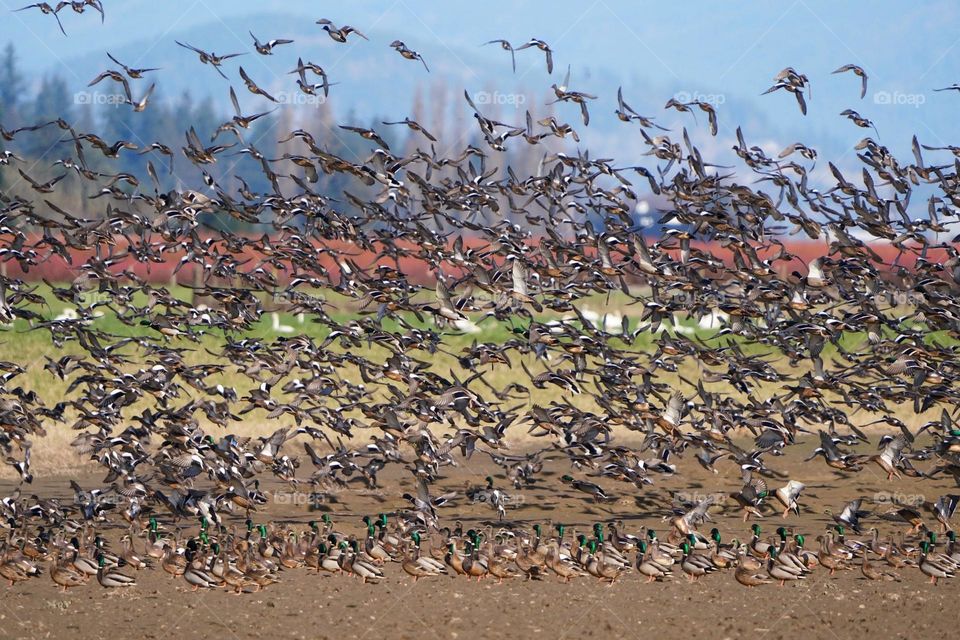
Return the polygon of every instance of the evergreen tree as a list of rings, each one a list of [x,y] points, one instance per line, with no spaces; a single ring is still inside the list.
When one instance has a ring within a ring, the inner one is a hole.
[[[21,100],[24,89],[24,80],[18,68],[14,44],[10,42],[6,46],[0,58],[0,120],[6,128],[11,129],[17,126],[17,108]]]
[[[44,76],[33,103],[31,111],[33,122],[40,124],[51,122],[61,118],[69,123],[73,123],[74,97],[69,91],[65,81],[60,75]],[[68,145],[71,150],[74,143],[64,131],[56,126],[48,126],[34,132],[24,140],[23,149],[24,153],[36,162],[45,158],[56,159]]]

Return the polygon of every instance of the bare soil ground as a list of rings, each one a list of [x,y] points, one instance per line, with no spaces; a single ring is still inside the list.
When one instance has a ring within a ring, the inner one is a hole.
[[[730,572],[708,575],[698,583],[688,583],[679,569],[672,581],[645,585],[634,571],[609,588],[588,577],[563,585],[553,576],[541,581],[473,582],[464,578],[442,577],[415,582],[396,564],[386,566],[386,580],[374,586],[349,577],[312,573],[304,569],[283,571],[281,582],[261,592],[237,596],[220,591],[188,592],[189,585],[155,568],[137,572],[138,587],[120,593],[92,584],[61,594],[47,575],[12,587],[0,586],[0,637],[97,639],[102,638],[415,638],[423,640],[489,638],[681,638],[952,638],[957,636],[956,605],[960,582],[947,580],[933,587],[916,568],[902,570],[902,583],[869,582],[856,569],[831,576],[819,568],[805,582],[748,589],[738,584]],[[629,485],[601,482],[618,499],[610,504],[595,504],[558,483],[557,475],[568,472],[566,463],[552,463],[538,486],[525,492],[525,500],[508,511],[508,518],[522,524],[563,522],[572,530],[588,531],[593,522],[622,518],[629,533],[648,525],[665,535],[671,493],[733,491],[739,487],[739,469],[727,462],[719,462],[720,475],[713,475],[684,459],[677,477],[657,477],[657,484],[640,492]],[[843,479],[821,462],[802,463],[802,453],[815,446],[811,441],[770,462],[806,484],[800,517],[772,514],[761,522],[767,535],[783,524],[806,536],[809,545],[832,521],[823,509],[839,510],[843,503],[858,496],[866,498],[864,507],[882,513],[893,494],[935,500],[939,494],[957,491],[951,479],[887,481],[871,469]],[[388,512],[403,503],[399,496],[413,485],[397,468],[383,472],[381,492],[349,489],[324,506],[340,531],[361,533],[361,515]],[[287,523],[299,531],[319,515],[283,487],[273,485],[273,503],[255,518]],[[481,454],[461,468],[450,469],[432,491],[461,490],[466,482],[481,484],[484,476],[497,470]],[[466,527],[485,527],[494,513],[487,504],[470,504],[463,499],[441,511],[444,524],[460,519]],[[749,529],[731,503],[728,509],[710,513],[725,539],[749,537]],[[68,477],[45,476],[24,491],[70,499]],[[878,526],[882,535],[908,530],[908,526],[871,516],[864,527]],[[98,486],[99,477],[77,478],[84,486]],[[110,539],[119,535],[120,527],[106,533]],[[0,487],[5,494],[13,487],[6,481]],[[229,518],[241,524],[243,513]]]

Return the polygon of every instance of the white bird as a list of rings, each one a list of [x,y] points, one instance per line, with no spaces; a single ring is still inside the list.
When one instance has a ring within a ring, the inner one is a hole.
[[[294,329],[293,327],[288,325],[284,325],[280,323],[280,315],[276,312],[271,313],[272,323],[272,330],[276,333],[287,333],[285,334],[293,333]]]
[[[776,489],[774,494],[777,499],[784,507],[783,518],[792,510],[799,516],[799,504],[797,499],[802,491],[806,486],[802,483],[791,479],[784,487]]]

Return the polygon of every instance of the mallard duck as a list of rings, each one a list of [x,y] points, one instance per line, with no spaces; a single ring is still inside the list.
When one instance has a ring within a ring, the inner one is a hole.
[[[672,518],[670,522],[676,532],[685,537],[696,531],[696,527],[703,522],[710,519],[708,512],[709,508],[713,505],[715,498],[712,494],[699,501],[696,505]]]
[[[937,539],[937,534],[933,531],[928,531],[927,536],[929,544],[928,555],[935,561],[945,567],[955,570],[960,568],[960,561],[953,559],[950,554],[946,554],[936,551]]]
[[[3,552],[0,556],[0,577],[8,581],[10,587],[14,586],[16,582],[20,582],[40,575],[42,570],[24,557],[18,554],[14,555],[9,553],[9,549],[5,547]]]
[[[916,563],[913,559],[903,553],[898,546],[894,544],[891,539],[882,558],[887,562],[887,564],[897,569],[909,566],[915,565]]]
[[[790,511],[794,511],[795,515],[799,515],[799,507],[798,498],[805,486],[803,483],[791,479],[785,486],[775,490],[774,495],[784,508],[782,515],[784,519]]]
[[[70,542],[68,549],[72,549],[72,557],[69,562],[68,566],[88,577],[96,576],[99,569],[98,562],[88,555],[82,552],[78,537],[73,537]]]
[[[947,532],[947,536],[949,540],[946,553],[950,557],[955,561],[960,562],[960,545],[957,544],[957,540],[956,533],[952,530]]]
[[[451,540],[448,546],[448,551],[444,560],[447,565],[452,568],[457,575],[466,575],[466,571],[463,567],[463,561],[464,557],[457,552],[455,541]]]
[[[335,547],[328,552],[328,548],[326,543],[320,543],[317,548],[318,554],[318,559],[317,572],[324,571],[331,573],[343,573],[339,561],[342,551],[339,547]]]
[[[842,524],[838,524],[833,527],[833,531],[828,534],[828,539],[830,548],[833,555],[840,557],[846,560],[851,560],[858,556],[861,548],[867,546],[863,541],[852,539],[847,539],[845,535],[845,528]]]
[[[385,576],[380,569],[374,565],[359,558],[357,541],[354,540],[349,543],[348,550],[344,550],[343,561],[340,566],[345,571],[353,574],[361,578],[364,584],[371,582],[376,583]]]
[[[70,588],[84,585],[88,583],[88,576],[70,567],[70,563],[61,561],[59,551],[54,558],[53,564],[50,569],[50,575],[53,582],[59,586],[64,593]]]
[[[414,582],[423,577],[432,577],[447,574],[445,566],[434,559],[426,556],[421,556],[420,551],[421,539],[418,532],[413,532],[412,536],[413,546],[405,551],[401,564],[404,571],[414,577]]]
[[[767,562],[767,571],[770,576],[780,582],[780,586],[784,585],[786,581],[802,580],[806,578],[806,571],[802,570],[791,565],[782,564],[777,558],[777,552],[776,548],[770,548],[770,557]]]
[[[928,541],[923,541],[920,546],[921,550],[921,554],[919,564],[921,571],[926,575],[930,577],[930,583],[936,585],[939,579],[948,578],[953,578],[954,574],[953,570],[940,564],[928,556],[930,545]]]
[[[527,554],[531,560],[544,566],[547,549],[547,543],[542,537],[542,528],[540,524],[536,524],[532,527],[535,533],[535,537],[530,543]]]
[[[237,557],[237,569],[242,572],[245,577],[257,586],[257,591],[279,581],[274,574],[276,568],[262,558],[258,560],[254,554],[254,548],[251,546],[247,546]]]
[[[682,549],[678,547],[661,542],[658,538],[654,538],[650,544],[650,552],[651,558],[659,564],[669,567],[673,565],[682,555]]]
[[[576,479],[569,475],[563,475],[560,479],[560,481],[576,490],[590,495],[595,503],[608,502],[614,500],[604,492],[602,487],[592,482],[584,480]]]
[[[769,555],[770,551],[774,546],[771,543],[761,540],[760,536],[761,532],[761,528],[759,524],[754,524],[751,526],[752,536],[749,546],[750,551],[759,558],[765,558]]]
[[[807,573],[810,569],[809,565],[799,555],[795,553],[795,540],[787,540],[787,530],[783,527],[779,527],[777,533],[781,539],[781,543],[777,550],[776,557],[780,564],[792,567]]]
[[[374,524],[378,527],[378,540],[385,550],[392,555],[398,553],[402,544],[401,538],[394,533],[388,531],[388,517],[384,514],[379,514],[377,520]]]
[[[579,577],[586,574],[570,560],[565,560],[561,557],[559,546],[556,541],[551,541],[545,560],[547,568],[568,583],[571,578]]]
[[[215,588],[221,586],[223,582],[222,578],[216,576],[209,570],[207,560],[203,554],[199,551],[199,546],[195,540],[191,539],[188,542],[185,553],[186,566],[182,575],[185,581],[193,587],[192,591],[196,591],[201,588]]]
[[[765,568],[765,563],[753,555],[750,549],[746,543],[741,543],[738,552],[739,557],[738,562],[741,566],[752,571],[759,571]]]
[[[713,542],[710,558],[714,565],[720,568],[728,568],[737,562],[739,545],[735,539],[733,545],[722,545],[720,532],[717,528],[713,528],[710,533],[710,537]]]
[[[621,570],[619,566],[606,562],[602,553],[598,553],[598,546],[596,540],[590,540],[586,545],[584,556],[581,560],[581,566],[590,574],[602,581],[607,580],[611,584],[619,577]]]
[[[864,549],[862,553],[861,572],[864,577],[873,581],[893,581],[900,582],[901,578],[895,573],[883,570],[872,564],[868,560],[868,550]]]
[[[494,549],[487,556],[488,560],[487,567],[490,575],[497,578],[497,584],[502,584],[503,580],[517,577],[519,574],[513,569],[511,565],[515,558],[509,559]]]
[[[842,557],[836,555],[832,552],[829,533],[822,536],[818,536],[817,539],[820,544],[820,549],[817,557],[820,565],[829,570],[831,577],[838,570],[847,569]]]
[[[100,555],[98,559],[98,567],[97,580],[102,587],[109,588],[126,588],[136,586],[136,580],[131,576],[124,574],[116,568],[108,567],[104,556]]]
[[[909,443],[903,434],[895,436],[885,436],[881,439],[880,444],[883,448],[882,453],[867,457],[865,461],[874,462],[887,474],[887,480],[890,481],[895,477],[899,479],[902,478],[898,467],[902,459],[902,451]]]
[[[479,550],[472,541],[465,542],[465,552],[462,564],[465,574],[471,577],[476,577],[478,582],[488,573],[488,560],[479,554]]]
[[[227,565],[220,577],[223,581],[225,586],[233,593],[237,595],[241,594],[245,588],[252,585],[256,585],[258,591],[261,587],[261,585],[250,579],[245,574],[235,567]]]
[[[858,534],[861,533],[860,526],[860,519],[870,515],[870,511],[861,510],[862,498],[858,498],[848,503],[847,503],[839,514],[835,514],[829,509],[825,509],[824,513],[831,516],[841,527],[848,527]]]
[[[771,583],[770,577],[766,574],[760,571],[760,563],[754,560],[747,555],[745,546],[739,554],[737,565],[734,574],[735,578],[740,584],[750,587],[754,587]]]
[[[692,582],[699,580],[699,578],[718,569],[708,557],[693,553],[691,546],[688,542],[684,542],[681,546],[683,556],[681,560],[681,568],[688,576],[688,580]]]
[[[211,574],[223,581],[224,585],[233,593],[239,595],[245,587],[255,584],[238,568],[232,564],[225,548],[216,543],[211,546],[211,550],[214,555],[213,563],[210,569]]]
[[[617,551],[623,553],[635,550],[640,540],[638,537],[630,534],[621,533],[620,530],[623,526],[622,521],[618,521],[609,525],[609,532],[607,540]]]
[[[296,569],[303,565],[303,557],[299,552],[299,544],[296,540],[296,534],[291,532],[290,537],[284,540],[278,561],[281,566],[287,569]]]
[[[165,551],[161,561],[161,568],[173,578],[182,576],[186,568],[187,562],[185,557],[179,553],[171,546],[168,543],[165,547]]]
[[[19,552],[27,559],[33,561],[42,561],[46,559],[47,553],[40,538],[44,534],[43,527],[39,527],[38,536],[33,539],[21,538],[19,545]]]
[[[127,565],[139,570],[149,567],[148,563],[137,555],[133,547],[132,537],[126,533],[121,539],[121,550],[120,557],[124,560]]]
[[[364,551],[370,557],[374,563],[383,565],[386,562],[394,560],[381,541],[375,537],[375,526],[372,524],[367,524],[367,536],[364,542]],[[370,519],[365,516],[368,522]]]
[[[94,538],[94,546],[93,553],[96,558],[103,558],[106,563],[107,567],[116,567],[120,565],[120,557],[107,551],[104,541],[99,535]]]
[[[546,568],[543,558],[532,548],[530,542],[521,540],[516,553],[515,563],[520,570],[530,579],[539,580]]]
[[[794,547],[793,551],[801,560],[807,568],[813,568],[819,565],[819,559],[817,554],[805,548],[804,549],[805,537],[799,533],[794,536]]]
[[[193,587],[192,591],[196,591],[201,588],[215,588],[220,586],[224,583],[223,579],[217,577],[210,572],[206,570],[202,563],[189,562],[182,575],[185,581]]]
[[[149,557],[158,560],[163,558],[165,551],[165,541],[162,534],[159,530],[158,523],[155,517],[149,518],[149,527],[147,533],[147,537],[148,543],[146,553]]]
[[[760,509],[764,500],[768,494],[767,483],[761,478],[752,478],[752,473],[748,470],[743,471],[743,484],[740,490],[729,494],[732,499],[735,500],[743,511],[743,521],[746,522],[752,516],[762,519],[764,517]]]
[[[673,575],[668,565],[663,565],[656,561],[651,555],[651,549],[645,541],[641,541],[638,547],[636,567],[639,572],[647,577],[647,583],[662,580]],[[671,557],[671,563],[674,561]]]

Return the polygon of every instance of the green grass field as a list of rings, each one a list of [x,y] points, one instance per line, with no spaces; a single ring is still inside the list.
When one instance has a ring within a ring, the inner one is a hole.
[[[209,352],[218,353],[226,339],[253,338],[269,343],[284,336],[307,335],[318,343],[328,336],[328,326],[289,313],[277,312],[280,328],[276,330],[272,300],[264,300],[265,315],[249,333],[225,335],[218,328],[203,334],[196,342],[177,338],[166,343],[172,348],[184,349],[183,356],[187,364],[215,363],[228,365],[224,372],[210,377],[207,382],[234,388],[241,397],[259,384],[241,373],[238,367]],[[48,406],[78,393],[67,394],[70,382],[79,372],[62,381],[44,368],[48,358],[55,360],[65,355],[84,353],[74,341],[54,346],[48,330],[33,328],[25,320],[19,320],[0,331],[0,359],[25,367],[25,372],[8,383],[8,389],[17,385],[36,392]],[[422,323],[410,314],[403,316],[408,324],[443,332],[443,350],[432,355],[420,350],[409,355],[429,364],[429,370],[448,378],[452,375],[462,380],[472,373],[463,369],[455,356],[474,342],[499,343],[519,337],[510,324],[488,318],[479,323],[479,333],[464,333],[434,327],[427,316]],[[570,368],[570,362],[543,362],[532,355],[510,354],[512,366],[490,365],[479,368],[487,382],[498,389],[516,381],[530,388],[530,393],[505,404],[510,407],[568,401],[584,410],[601,411],[589,393],[573,395],[557,387],[532,388],[520,366],[520,359],[534,373],[550,368]],[[65,423],[46,425],[48,435],[35,443],[33,461],[38,472],[82,466],[86,463],[74,455],[68,443],[77,435],[71,428],[77,416],[70,410]],[[581,299],[577,307],[603,313],[627,315],[631,331],[638,326],[643,309],[640,305],[630,305],[623,295],[599,297]],[[242,421],[231,425],[230,432],[240,435],[256,436],[269,434],[283,424],[294,426],[293,418],[266,419],[264,411],[257,409],[244,415]],[[162,339],[151,327],[123,324],[110,309],[100,306],[104,313],[93,321],[92,327],[116,336],[150,336],[155,343]],[[329,316],[342,325],[360,319],[363,315],[357,302],[331,292],[316,291],[311,294],[327,300]],[[703,375],[698,364],[686,358],[675,373],[660,368],[655,374],[655,380],[692,395],[692,389],[680,380],[696,381]],[[638,364],[647,366],[662,334],[641,332],[630,346],[612,337],[611,345],[636,353]],[[794,366],[761,344],[741,343],[744,352],[779,357],[770,362],[777,370],[798,377],[811,368],[805,361]],[[47,300],[45,308],[31,308],[49,320],[65,313],[71,306],[55,298],[48,287],[42,285],[35,291]],[[680,318],[677,323],[687,331],[683,335],[716,344],[716,330],[698,328],[696,318]],[[384,362],[391,352],[373,343],[353,352],[374,362]],[[931,418],[914,414],[911,405],[898,406],[894,415],[913,427]],[[519,448],[531,442],[525,427],[516,426],[509,433],[508,440]],[[136,347],[131,345],[123,351],[133,363],[125,368],[132,372],[143,366]],[[338,372],[343,380],[361,385],[360,371],[349,365]],[[729,394],[742,400],[743,396],[724,383],[706,384],[708,389]],[[840,342],[846,349],[863,342],[863,334],[848,334]],[[754,394],[761,399],[783,389],[769,385],[755,387]],[[183,405],[199,392],[186,386],[173,406]],[[125,416],[144,409],[154,401],[149,395],[125,411]],[[387,332],[405,331],[394,319],[384,318],[382,325]],[[183,287],[170,287],[171,294],[188,301],[192,291]],[[861,425],[878,417],[862,412],[855,415]],[[824,353],[828,368],[836,351],[829,343]],[[556,314],[543,313],[536,318],[541,322],[560,319]],[[275,398],[283,402],[282,382],[272,390]],[[83,299],[86,305],[101,302],[96,293]],[[354,436],[364,440],[374,433],[360,430]],[[222,430],[219,426],[203,425],[215,434]],[[386,391],[377,391],[379,401],[386,400]],[[137,296],[133,304],[142,305],[146,297]],[[437,425],[440,434],[449,429],[444,425]],[[431,292],[423,292],[424,301],[430,300]],[[589,391],[594,389],[590,380],[584,383]],[[485,389],[477,384],[477,390],[483,397]],[[337,341],[328,348],[342,349]],[[480,320],[483,315],[475,314],[472,319]]]

